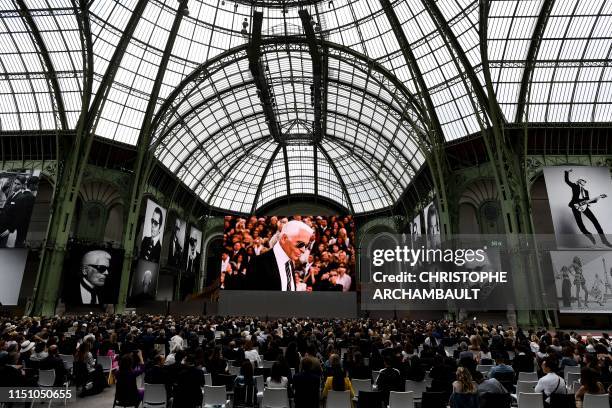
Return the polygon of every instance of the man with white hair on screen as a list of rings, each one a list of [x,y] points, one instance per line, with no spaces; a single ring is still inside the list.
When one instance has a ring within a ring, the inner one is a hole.
[[[247,284],[244,289],[257,290],[296,291],[296,286],[293,278],[295,270],[295,264],[304,252],[314,231],[309,226],[302,222],[297,220],[293,220],[285,223],[280,232],[278,241],[274,245],[272,249],[256,257],[250,265],[247,274]]]
[[[111,255],[107,252],[103,250],[92,250],[86,252],[81,259],[79,271],[75,279],[67,283],[64,301],[69,304],[99,305],[103,304],[103,297],[104,287],[109,276],[110,270]]]

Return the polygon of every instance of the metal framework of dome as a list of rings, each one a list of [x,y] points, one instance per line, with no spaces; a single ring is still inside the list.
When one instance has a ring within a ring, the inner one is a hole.
[[[1,0],[0,5],[0,131],[20,132],[77,129],[83,108],[95,107],[92,130],[96,136],[152,150],[159,161],[213,208],[247,214],[283,196],[312,195],[325,197],[354,213],[365,213],[394,206],[427,159],[434,137],[447,142],[470,136],[492,125],[494,116],[505,123],[612,122],[612,0],[342,0],[314,1],[146,0]]]

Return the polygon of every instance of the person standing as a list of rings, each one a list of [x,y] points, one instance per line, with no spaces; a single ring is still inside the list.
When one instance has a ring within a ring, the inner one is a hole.
[[[609,247],[612,247],[612,243],[609,242],[598,220],[589,207],[591,204],[595,203],[601,198],[605,198],[605,195],[601,195],[594,198],[590,198],[589,191],[586,189],[587,181],[581,178],[574,182],[570,180],[569,175],[574,169],[570,169],[565,171],[565,182],[570,188],[572,192],[572,197],[568,204],[571,210],[577,225],[581,232],[595,245],[596,241],[592,233],[588,231],[583,222],[582,215],[586,216],[591,222],[598,233],[603,244]]]

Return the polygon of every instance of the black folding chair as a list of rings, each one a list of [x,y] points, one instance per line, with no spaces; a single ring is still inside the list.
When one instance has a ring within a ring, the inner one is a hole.
[[[384,400],[382,392],[376,391],[360,391],[358,396],[358,400],[357,407],[360,408],[382,408],[384,405]]]

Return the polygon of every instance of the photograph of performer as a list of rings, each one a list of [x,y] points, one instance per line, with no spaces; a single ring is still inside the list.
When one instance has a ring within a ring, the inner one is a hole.
[[[163,231],[163,214],[160,207],[155,207],[150,221],[150,235],[143,238],[140,249],[140,258],[155,263],[159,263],[161,248],[161,231]]]
[[[589,192],[586,188],[587,182],[585,179],[581,178],[574,182],[570,181],[570,174],[574,169],[569,169],[565,171],[565,183],[571,188],[572,194],[571,199],[568,204],[571,210],[576,223],[581,232],[591,241],[593,245],[596,245],[596,241],[592,233],[585,227],[582,216],[586,216],[592,223],[600,237],[602,244],[612,248],[612,244],[608,241],[598,220],[589,207],[593,204],[597,203],[599,200],[607,197],[604,193],[593,198],[590,197]]]
[[[561,289],[563,305],[565,307],[571,307],[571,289],[572,283],[570,279],[570,271],[568,267],[564,265],[561,269],[562,289]]]

